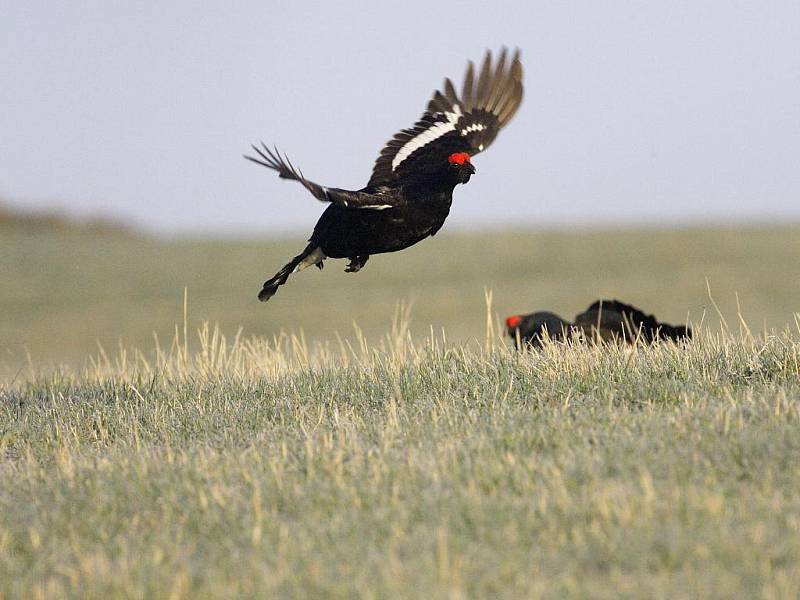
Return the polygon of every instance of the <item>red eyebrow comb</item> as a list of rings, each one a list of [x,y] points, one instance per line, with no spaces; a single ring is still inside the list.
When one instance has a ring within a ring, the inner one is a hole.
[[[458,152],[451,154],[448,158],[448,162],[452,164],[454,163],[457,164],[462,165],[466,162],[470,162],[470,155],[465,152]]]
[[[517,328],[522,321],[522,317],[518,315],[510,316],[505,321],[508,328],[511,329]]]

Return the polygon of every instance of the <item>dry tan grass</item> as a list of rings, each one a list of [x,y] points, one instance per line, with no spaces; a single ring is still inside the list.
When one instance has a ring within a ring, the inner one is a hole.
[[[455,346],[434,335],[417,342],[409,332],[408,309],[401,306],[383,342],[308,343],[300,336],[228,339],[217,329],[206,325],[189,341],[180,326],[172,343],[147,357],[142,352],[99,353],[82,372],[60,372],[19,380],[2,391],[0,497],[0,594],[8,596],[330,596],[723,597],[791,597],[800,591],[800,462],[800,346],[788,333],[766,337],[703,330],[692,343],[633,347],[548,344],[542,353],[515,352],[500,339],[495,318],[488,318],[484,342]]]
[[[205,324],[197,330],[185,318],[169,342],[95,352],[91,359],[56,369],[22,368],[0,388],[0,597],[507,597],[790,598],[800,594],[800,328],[764,334],[736,310],[695,325],[698,336],[687,345],[607,346],[548,344],[542,352],[515,352],[502,336],[494,293],[481,311],[464,316],[475,326],[472,340],[449,340],[438,327],[419,334],[417,306],[399,305],[381,335],[359,329],[338,339],[308,338],[300,332],[258,336]]]
[[[354,321],[371,344],[383,337],[399,298],[413,301],[414,317],[409,329],[417,339],[445,330],[450,342],[484,341],[484,288],[493,289],[495,310],[503,316],[543,309],[553,310],[570,319],[597,298],[619,298],[638,306],[668,322],[702,321],[714,330],[719,326],[717,314],[709,300],[707,281],[732,330],[738,329],[735,317],[740,312],[757,334],[770,329],[783,330],[800,308],[800,236],[796,228],[726,229],[506,232],[483,234],[439,235],[399,254],[376,256],[361,273],[342,274],[343,264],[332,261],[323,272],[303,272],[265,306],[254,299],[262,281],[294,254],[301,242],[167,241],[72,232],[28,233],[0,228],[0,367],[15,371],[32,363],[37,370],[62,365],[78,369],[99,343],[116,355],[119,343],[128,348],[150,349],[154,330],[163,341],[171,340],[175,323],[182,320],[183,289],[189,292],[189,326],[193,331],[205,321],[217,324],[230,340],[241,327],[244,335],[266,337],[304,333],[308,344],[324,340],[336,346],[338,336],[353,340]]]

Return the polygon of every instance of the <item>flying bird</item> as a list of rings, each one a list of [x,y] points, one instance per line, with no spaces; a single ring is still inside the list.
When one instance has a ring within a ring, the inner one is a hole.
[[[277,171],[280,178],[298,181],[317,199],[329,204],[319,219],[305,249],[266,282],[258,296],[261,301],[268,301],[291,275],[313,265],[321,269],[326,258],[345,258],[349,260],[345,272],[356,272],[363,268],[371,255],[402,250],[438,232],[449,214],[455,185],[467,183],[476,171],[471,158],[488,148],[499,132],[517,112],[523,97],[523,73],[518,50],[510,57],[504,47],[495,62],[488,50],[479,70],[469,61],[460,95],[449,78],[444,81],[443,91],[435,91],[419,121],[413,127],[401,130],[381,150],[367,185],[357,191],[324,186],[311,181],[275,148],[252,145],[256,156],[245,156],[248,160]]]
[[[551,312],[542,311],[524,315],[514,315],[506,319],[507,334],[514,339],[518,338],[526,345],[536,348],[542,347],[545,335],[554,341],[570,340],[583,338],[595,341],[620,341],[633,344],[637,339],[649,343],[659,340],[669,340],[678,341],[692,338],[692,331],[690,327],[683,325],[674,326],[658,321],[654,315],[648,315],[636,307],[617,300],[599,300],[594,302],[583,312],[577,315],[572,323]]]

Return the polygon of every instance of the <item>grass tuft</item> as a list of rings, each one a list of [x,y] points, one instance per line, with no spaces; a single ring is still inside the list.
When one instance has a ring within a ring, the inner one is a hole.
[[[83,369],[24,375],[0,391],[0,596],[163,597],[233,596],[418,597],[466,596],[585,597],[794,597],[800,591],[800,345],[787,333],[762,337],[704,330],[688,345],[589,346],[548,343],[540,353],[515,352],[501,340],[489,306],[484,343],[450,344],[440,334],[417,339],[409,332],[410,308],[399,306],[391,330],[379,341],[310,342],[298,335],[226,338],[218,328],[204,324],[193,339],[179,328],[172,343],[147,354],[139,351],[99,352]]]

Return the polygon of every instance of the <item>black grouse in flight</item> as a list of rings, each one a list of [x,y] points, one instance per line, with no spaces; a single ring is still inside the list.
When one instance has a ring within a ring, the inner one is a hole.
[[[470,158],[486,149],[519,108],[523,96],[522,71],[518,50],[511,58],[504,48],[495,62],[488,51],[479,72],[470,61],[459,97],[450,79],[444,81],[444,90],[435,92],[420,120],[411,128],[400,131],[383,148],[374,166],[371,178],[364,188],[354,191],[322,186],[308,180],[286,157],[264,145],[253,147],[257,157],[246,156],[249,160],[277,171],[280,178],[298,181],[317,199],[330,204],[318,221],[305,249],[265,283],[258,297],[263,301],[270,299],[290,275],[312,265],[321,269],[325,258],[348,258],[347,272],[356,272],[364,266],[371,255],[402,250],[438,232],[448,215],[455,185],[468,182],[475,170]]]

